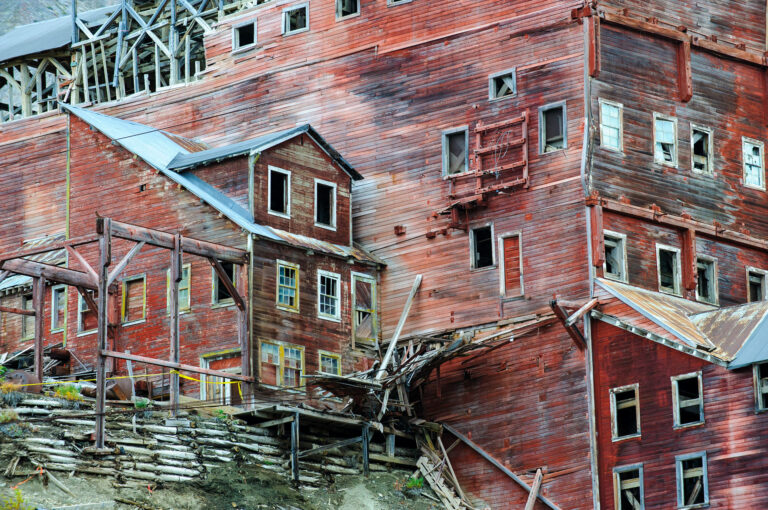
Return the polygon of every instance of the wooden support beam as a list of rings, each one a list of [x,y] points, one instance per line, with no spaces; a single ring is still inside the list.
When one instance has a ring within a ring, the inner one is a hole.
[[[108,291],[109,267],[111,263],[111,219],[105,218],[100,231],[99,248],[97,310],[98,325],[97,330],[97,359],[96,376],[97,380],[96,401],[95,447],[101,450],[105,445],[105,434],[106,430],[105,419],[106,384],[106,358],[103,353],[108,347],[108,301],[107,297]]]
[[[437,442],[443,455],[443,459],[447,467],[452,478],[453,484],[455,489],[459,496],[463,501],[468,501],[463,491],[460,486],[459,482],[451,463],[447,452],[441,440],[441,436],[437,436]],[[533,491],[530,492],[533,494]],[[534,500],[535,502],[535,495]]]
[[[365,422],[362,426],[362,453],[363,473],[365,477],[368,477],[370,473],[369,466],[369,424]]]
[[[213,257],[209,257],[209,261],[220,281],[225,287],[227,291],[233,299],[238,308],[242,312],[246,310],[245,303],[242,297],[235,287],[230,277],[226,272],[217,259]]]
[[[131,249],[120,261],[112,270],[109,275],[108,286],[112,284],[118,278],[120,274],[127,266],[130,262],[138,253],[143,247],[146,243],[143,241],[141,241],[131,248]]]
[[[299,443],[300,445],[299,432],[300,416],[297,411],[294,416],[294,419],[291,424],[291,468],[292,478],[295,483],[299,483]]]
[[[88,292],[85,288],[81,287],[76,287],[79,293],[88,306],[89,310],[94,311],[98,310],[98,306],[95,301],[93,295]]]
[[[251,383],[254,382],[253,378],[227,372],[197,367],[180,363],[173,363],[168,361],[115,351],[109,350],[101,350],[103,356],[132,361],[137,363],[141,363],[175,369],[181,371],[212,376],[232,380]]]
[[[589,76],[595,78],[599,77],[601,67],[600,50],[600,17],[593,15],[586,19],[588,46],[588,68]]]
[[[80,265],[91,277],[94,281],[98,281],[98,275],[92,267],[77,250],[74,246],[67,245],[66,248],[68,253],[77,260]]]
[[[29,316],[35,316],[36,312],[33,310],[28,310],[17,308],[12,307],[0,306],[0,312],[2,312],[20,315]]]
[[[541,469],[537,469],[533,484],[527,501],[525,506],[525,510],[534,510],[536,500],[539,494],[543,476]]]
[[[93,280],[91,276],[85,273],[65,268],[22,259],[13,259],[0,263],[2,269],[7,270],[13,273],[29,276],[34,278],[40,276],[54,283],[61,283],[96,290],[97,286],[97,282]]]
[[[693,92],[693,86],[691,64],[691,45],[690,40],[684,40],[678,45],[677,54],[677,76],[680,99],[683,103],[691,100]]]
[[[570,316],[566,319],[565,326],[568,327],[572,326],[579,320],[588,312],[597,306],[599,302],[597,298],[594,298],[586,303]]]
[[[591,238],[592,264],[599,272],[598,276],[601,276],[602,269],[605,261],[605,253],[603,227],[603,213],[602,206],[598,204],[591,207],[589,211],[590,215]]]
[[[171,255],[170,280],[170,319],[169,317],[170,325],[170,351],[169,361],[178,364],[180,360],[179,317],[179,284],[182,278],[182,271],[183,265],[182,261],[181,240],[181,236],[177,233],[174,237],[174,245]],[[172,413],[176,415],[178,408],[180,397],[179,377],[177,373],[171,374],[170,396]]]
[[[293,422],[295,416],[291,415],[286,417],[281,418],[259,423],[258,426],[260,428],[267,428]]]
[[[38,277],[33,280],[33,306],[35,314],[34,337],[34,367],[35,375],[38,381],[43,381],[43,361],[44,341],[43,337],[44,323],[45,281],[42,277]]]
[[[586,341],[580,330],[573,325],[567,325],[568,316],[556,300],[551,300],[550,305],[557,318],[561,321],[567,332],[575,344],[580,350],[584,351],[587,345]]]
[[[395,349],[400,335],[401,334],[414,299],[422,281],[422,275],[418,274],[415,279],[411,290],[401,314],[400,318],[390,342],[386,353],[383,359],[379,370],[376,375],[376,380],[380,380],[386,375],[386,371]]]
[[[236,288],[242,290],[242,297],[238,291],[238,295],[244,300],[243,308],[238,307],[237,315],[238,327],[238,341],[241,351],[241,373],[246,376],[252,376],[251,362],[252,350],[250,338],[250,316],[252,311],[248,304],[249,288],[249,277],[248,277],[250,265],[240,265],[235,267],[237,279],[237,284]],[[247,395],[251,395],[251,388],[249,387],[244,389],[244,400],[248,400]]]
[[[696,245],[696,238],[695,231],[689,228],[683,231],[682,236],[682,274],[683,286],[686,291],[691,292],[695,291],[697,284],[697,268]]]
[[[337,448],[345,447],[363,441],[362,436],[344,440],[334,443],[317,447],[312,449],[299,452],[298,455],[299,458],[313,455],[319,453]],[[263,427],[263,424],[259,424],[258,427]],[[293,421],[293,417],[290,417],[290,421]]]

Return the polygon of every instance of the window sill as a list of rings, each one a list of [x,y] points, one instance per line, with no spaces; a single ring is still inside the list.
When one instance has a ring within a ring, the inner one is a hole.
[[[609,274],[604,272],[604,278],[608,280],[614,281],[627,284],[628,283],[627,279]]]
[[[355,13],[340,17],[336,17],[335,20],[337,22],[346,21],[346,20],[358,17],[362,14],[359,10],[357,13]]]
[[[705,425],[705,421],[703,420],[699,422],[690,423],[682,425],[675,425],[673,426],[673,430],[682,430],[696,427]]]
[[[123,322],[121,323],[121,327],[133,326],[134,325],[140,324],[146,322],[146,318],[141,318],[143,319],[140,319],[128,322]]]
[[[97,333],[97,330],[90,330],[88,331],[79,332],[75,335],[78,337],[81,337]]]
[[[625,154],[623,148],[624,147],[619,148],[615,148],[607,146],[600,144],[598,147],[603,150],[622,155],[623,157]]]
[[[299,308],[294,308],[278,304],[276,304],[276,308],[283,311],[294,313],[300,313],[300,312]]]
[[[679,165],[675,162],[659,161],[661,160],[654,159],[654,163],[660,166],[677,169]]]
[[[316,227],[325,229],[331,231],[336,231],[336,226],[334,225],[329,225],[318,223],[314,223],[315,228]]]
[[[482,267],[480,268],[471,267],[470,270],[472,272],[480,272],[493,270],[497,269],[497,265],[494,264],[494,265]]]
[[[695,504],[697,505],[677,506],[678,510],[688,510],[700,508],[705,508],[710,506],[710,502],[704,502],[706,503]]]
[[[662,288],[660,288],[657,290],[661,293],[678,297],[682,297],[682,295],[680,292],[676,292],[671,290],[666,290]]]
[[[615,443],[621,442],[627,440],[636,439],[634,440],[639,440],[641,439],[641,435],[642,434],[638,433],[636,434],[618,437],[612,437],[612,442]]]
[[[290,214],[277,212],[278,211],[268,210],[268,214],[271,215],[287,219],[290,219]]]
[[[283,37],[286,37],[309,31],[309,27],[307,27],[283,33]]]
[[[555,154],[566,150],[567,149],[567,145],[566,147],[559,148],[552,150],[548,151],[540,152],[539,153],[540,156],[544,155]]]
[[[387,7],[393,7],[398,6],[404,4],[410,3],[414,0],[408,0],[392,1],[388,0],[387,3]]]
[[[248,52],[251,50],[261,48],[261,46],[258,46],[257,43],[254,43],[249,45],[240,47],[232,50],[230,55],[237,56]]]
[[[317,318],[324,320],[332,322],[341,323],[341,318],[332,316],[318,314]]]
[[[743,184],[743,187],[759,191],[766,191],[766,190],[765,186],[760,187],[760,186],[745,184]]]
[[[519,294],[521,295],[509,296],[501,296],[501,301],[504,302],[522,301],[526,300],[526,298],[525,294]]]
[[[234,306],[235,306],[234,300],[228,300],[224,301],[218,302],[210,304],[212,309],[227,308]]]
[[[471,170],[466,170],[466,171],[449,174],[443,172],[443,179],[445,180],[467,176],[469,176],[474,174],[477,173]]]
[[[54,329],[50,330],[50,333],[53,334],[62,333],[64,332],[64,328],[57,328],[59,329]]]

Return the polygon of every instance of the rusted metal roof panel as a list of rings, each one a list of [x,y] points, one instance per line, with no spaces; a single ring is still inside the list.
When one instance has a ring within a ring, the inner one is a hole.
[[[9,276],[0,283],[0,295],[7,294],[23,287],[31,286],[32,278],[27,276],[15,274]],[[51,265],[62,265],[66,263],[67,259],[67,254],[65,249],[60,249],[33,255],[26,259]],[[34,239],[27,241],[22,245],[22,249],[34,249],[56,244],[64,240],[66,236],[62,233]]]
[[[729,358],[733,359],[739,351],[752,336],[765,318],[768,311],[768,303],[761,301],[741,305],[722,308],[714,311],[691,315],[690,319],[697,327],[704,334],[724,352]]]

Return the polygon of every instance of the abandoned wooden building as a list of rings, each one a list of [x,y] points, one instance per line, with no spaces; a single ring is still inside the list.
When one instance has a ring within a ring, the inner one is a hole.
[[[407,428],[416,418],[442,424],[455,474],[468,497],[494,508],[524,507],[533,492],[536,508],[759,508],[768,502],[762,431],[767,414],[768,225],[766,218],[765,142],[768,137],[766,2],[755,0],[705,2],[654,0],[441,2],[437,0],[189,1],[138,1],[25,27],[0,36],[0,212],[4,219],[0,247],[0,353],[24,350],[38,336],[73,353],[68,367],[51,367],[47,375],[94,371],[106,356],[108,373],[123,373],[146,357],[215,372],[239,377],[248,396],[269,390],[310,402],[320,393],[362,401],[396,379],[398,395],[386,426]],[[81,239],[104,239],[104,224],[113,224],[113,261],[128,260],[113,279],[96,279],[101,251]],[[178,391],[185,396],[248,406],[232,388],[184,381]],[[97,280],[108,288],[108,345],[97,344]],[[60,286],[49,267],[75,271],[86,287]],[[382,421],[390,387],[374,411],[367,418]],[[180,349],[169,354],[168,331],[177,331]],[[42,298],[33,298],[42,273],[49,282]],[[44,323],[35,323],[43,300]]]

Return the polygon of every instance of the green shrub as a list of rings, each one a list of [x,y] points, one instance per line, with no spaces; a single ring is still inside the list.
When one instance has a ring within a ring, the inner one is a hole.
[[[74,385],[68,385],[70,384],[56,387],[55,392],[55,397],[71,401],[82,401],[83,398],[78,387]]]
[[[19,418],[17,413],[14,411],[9,409],[7,410],[0,411],[0,424],[10,423],[13,422],[18,421]]]
[[[34,507],[26,504],[20,489],[15,489],[14,494],[10,496],[4,496],[0,497],[0,510],[33,510]]]

